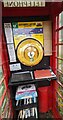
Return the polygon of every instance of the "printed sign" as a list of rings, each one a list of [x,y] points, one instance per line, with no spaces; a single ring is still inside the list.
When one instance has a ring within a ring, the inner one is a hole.
[[[11,1],[13,2],[4,0],[4,7],[45,7],[45,1],[38,0],[34,0],[34,1],[29,0],[25,1],[27,0],[23,1],[22,0],[18,1]]]
[[[43,32],[43,22],[39,21],[40,22],[16,22],[12,23],[13,30],[14,40],[15,48],[16,50],[17,46],[21,40],[22,41],[24,39],[28,38],[32,38],[36,39],[40,42],[41,42],[42,45],[44,45]]]
[[[21,70],[21,66],[20,63],[15,63],[17,64],[11,64],[10,67],[11,72],[12,71]]]

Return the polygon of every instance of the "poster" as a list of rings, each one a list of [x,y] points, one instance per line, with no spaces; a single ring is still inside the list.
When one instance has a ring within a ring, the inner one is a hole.
[[[23,40],[27,38],[33,38],[39,41],[42,45],[43,47],[44,43],[43,30],[43,22],[39,21],[40,22],[16,22],[12,23],[13,31],[14,40],[15,48],[16,49],[18,44]]]

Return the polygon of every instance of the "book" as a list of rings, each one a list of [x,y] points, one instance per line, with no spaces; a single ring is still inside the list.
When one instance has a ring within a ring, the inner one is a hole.
[[[52,77],[51,71],[48,69],[46,70],[38,70],[34,71],[34,73],[35,79],[48,78]]]

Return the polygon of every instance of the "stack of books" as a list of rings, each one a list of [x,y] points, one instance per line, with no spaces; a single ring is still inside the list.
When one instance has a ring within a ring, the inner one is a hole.
[[[18,89],[17,87],[15,98],[16,102],[16,106],[21,105],[19,106],[25,105],[23,106],[30,104],[38,102],[37,101],[37,93],[36,88],[34,84],[28,84],[26,85],[18,86]],[[27,107],[26,109],[23,109],[19,111],[18,119],[19,118],[21,118],[22,119],[31,117],[38,118],[37,109],[37,107],[30,107],[32,108],[28,107],[30,108]]]

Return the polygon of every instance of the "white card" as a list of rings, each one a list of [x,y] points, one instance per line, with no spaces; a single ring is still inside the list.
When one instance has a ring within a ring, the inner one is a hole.
[[[21,66],[20,63],[15,63],[17,64],[11,64],[10,67],[10,71],[11,71],[21,70]]]

